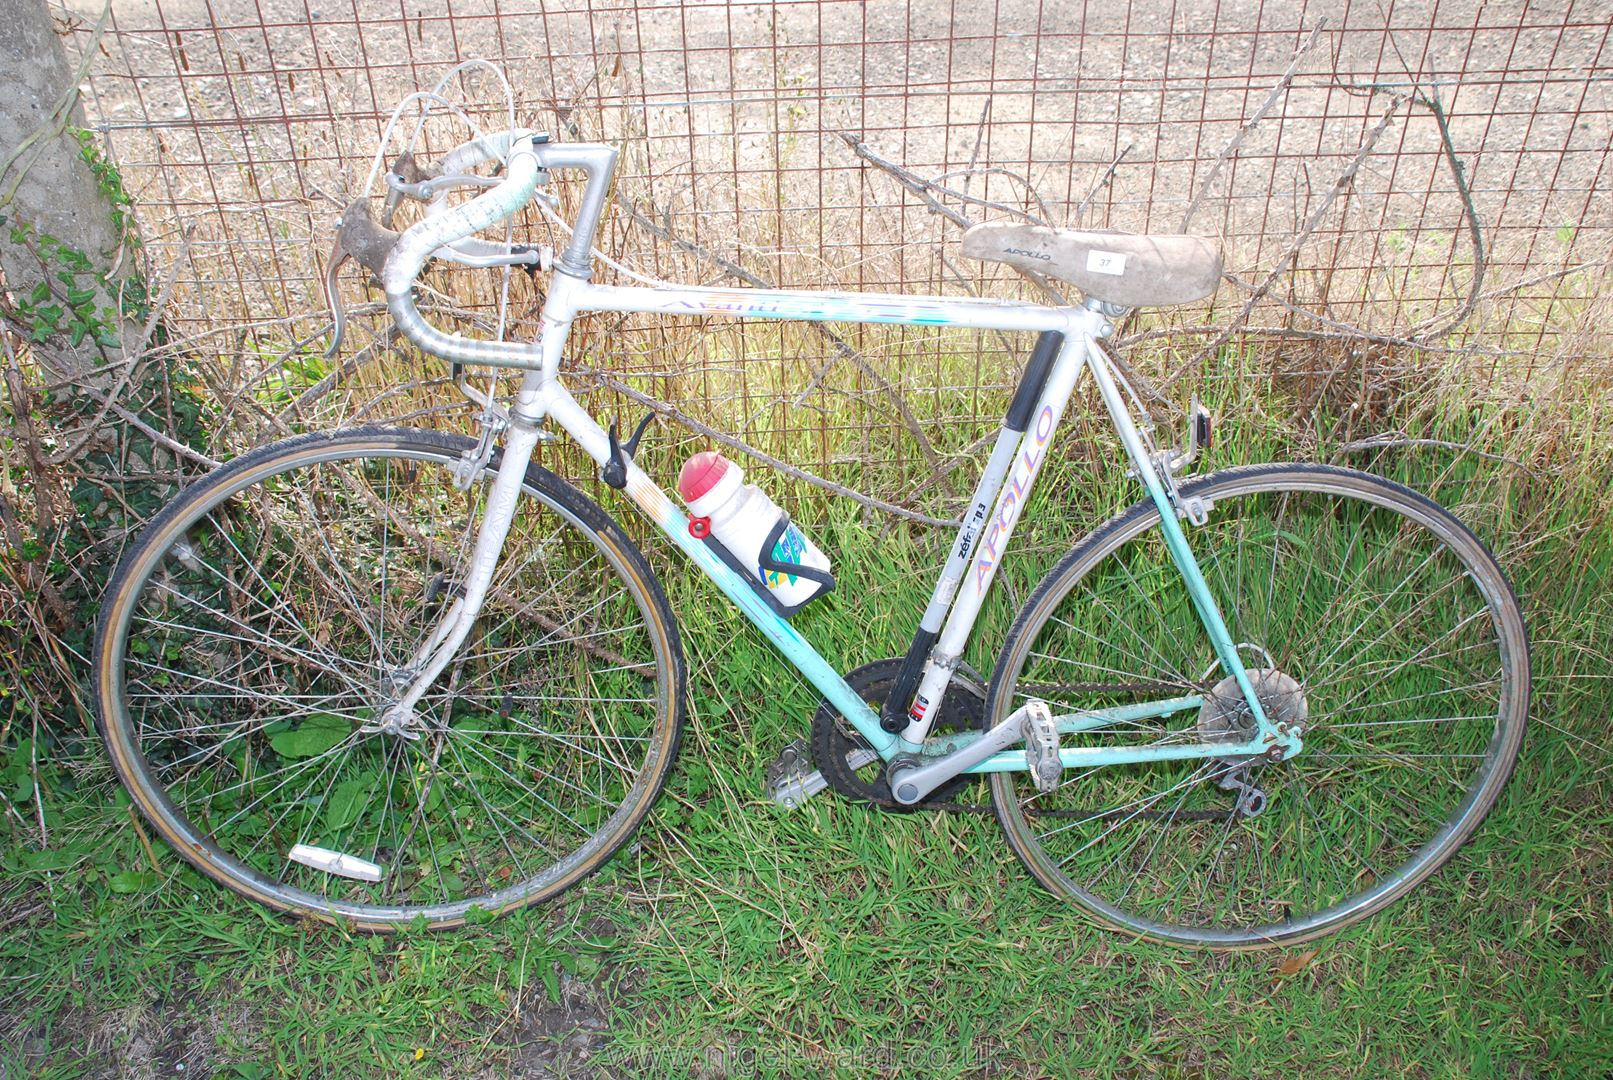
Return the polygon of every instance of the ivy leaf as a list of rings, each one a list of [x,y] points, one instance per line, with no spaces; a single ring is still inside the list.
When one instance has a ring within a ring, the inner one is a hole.
[[[135,870],[125,870],[109,877],[108,884],[113,892],[121,894],[128,894],[138,892],[151,887],[156,883],[156,876],[149,871]]]
[[[275,751],[285,758],[296,759],[314,757],[327,751],[343,742],[352,730],[352,725],[344,719],[326,714],[317,714],[310,717],[294,730],[286,731],[273,736],[270,741]]]
[[[327,805],[325,815],[325,826],[330,833],[339,832],[354,823],[368,805],[376,780],[374,772],[367,772],[344,781],[336,786]]]

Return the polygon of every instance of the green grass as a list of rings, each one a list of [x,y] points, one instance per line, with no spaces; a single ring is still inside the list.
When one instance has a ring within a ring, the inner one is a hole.
[[[1515,457],[1533,471],[1432,447],[1350,460],[1435,492],[1496,547],[1527,604],[1537,680],[1533,724],[1515,778],[1475,839],[1435,878],[1398,906],[1311,952],[1218,956],[1144,945],[1095,929],[1036,885],[1003,846],[993,819],[983,815],[879,815],[824,797],[791,814],[760,798],[761,769],[785,741],[804,733],[816,696],[703,584],[652,547],[681,622],[691,670],[690,720],[677,772],[638,841],[563,902],[450,934],[367,937],[276,917],[207,883],[158,844],[148,851],[93,741],[56,747],[39,779],[49,843],[41,849],[26,754],[14,747],[2,768],[6,849],[0,865],[0,1076],[175,1075],[268,1076],[499,1076],[533,1070],[582,1021],[606,1035],[585,1066],[608,1076],[1294,1076],[1602,1076],[1613,1057],[1613,762],[1605,726],[1613,708],[1613,537],[1605,507],[1607,401],[1590,394],[1558,409],[1549,439],[1536,401],[1498,412],[1434,405],[1415,418],[1417,433]],[[833,661],[850,666],[902,650],[946,541],[931,531],[871,523],[844,507],[804,517],[850,587],[801,614],[796,625]],[[987,672],[1018,600],[1065,546],[1136,496],[1103,466],[1100,425],[1072,423],[969,654]],[[1224,418],[1208,467],[1316,454],[1339,437],[1296,434],[1271,386],[1229,377],[1210,388]],[[669,476],[678,452],[666,447],[654,471]],[[775,496],[799,494],[764,477]]]

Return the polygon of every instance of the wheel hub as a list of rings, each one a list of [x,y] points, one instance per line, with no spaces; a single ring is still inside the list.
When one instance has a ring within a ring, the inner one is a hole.
[[[1197,730],[1204,741],[1248,742],[1256,735],[1258,724],[1235,677],[1229,675],[1216,684],[1206,696],[1197,721]],[[1303,687],[1291,676],[1276,667],[1246,669],[1246,673],[1267,718],[1281,734],[1297,741],[1308,717],[1308,703]]]
[[[424,725],[419,716],[412,707],[405,708],[400,703],[389,703],[379,711],[375,719],[359,728],[362,734],[377,733],[391,735],[410,740],[418,740],[424,732]]]

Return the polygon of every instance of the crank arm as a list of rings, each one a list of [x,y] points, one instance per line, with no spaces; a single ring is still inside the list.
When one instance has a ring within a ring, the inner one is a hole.
[[[1031,699],[974,741],[940,758],[924,764],[917,764],[899,759],[891,765],[888,775],[890,788],[896,800],[905,805],[912,805],[922,800],[943,784],[1000,752],[1025,739],[1027,720],[1044,729],[1053,725],[1051,710],[1044,701]]]

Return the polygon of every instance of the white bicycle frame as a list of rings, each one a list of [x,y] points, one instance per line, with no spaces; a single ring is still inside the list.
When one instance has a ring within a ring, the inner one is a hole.
[[[607,286],[590,281],[591,250],[617,157],[607,145],[551,145],[529,131],[488,135],[449,156],[461,168],[495,156],[506,160],[506,180],[470,201],[449,209],[438,194],[424,220],[402,233],[381,274],[390,310],[400,330],[426,352],[455,362],[524,369],[462,594],[409,665],[409,687],[381,723],[405,718],[470,634],[501,555],[542,422],[553,421],[603,467],[613,459],[611,439],[565,388],[559,369],[573,319],[589,311],[941,326],[1042,333],[1045,382],[1022,389],[1021,427],[1004,424],[920,625],[908,662],[922,667],[904,729],[893,734],[833,667],[734,570],[689,531],[687,515],[632,459],[625,459],[625,493],[751,620],[887,761],[906,755],[964,754],[983,734],[971,731],[928,740],[932,703],[941,700],[1007,549],[1079,376],[1090,371],[1131,463],[1161,513],[1160,527],[1224,671],[1234,677],[1257,724],[1247,743],[1185,741],[1154,745],[1060,747],[1058,760],[1067,769],[1132,762],[1299,752],[1299,731],[1277,727],[1268,719],[1184,535],[1168,474],[1152,459],[1099,342],[1113,331],[1101,305],[1056,307],[992,300],[785,290]],[[551,169],[579,169],[589,176],[569,246],[556,262],[536,342],[474,341],[447,334],[426,323],[411,298],[415,277],[432,255],[489,265],[488,244],[466,239],[526,206]],[[1078,711],[1054,717],[1060,735],[1200,709],[1204,696],[1189,694],[1135,705]],[[995,749],[957,772],[1025,771],[1025,752]]]

